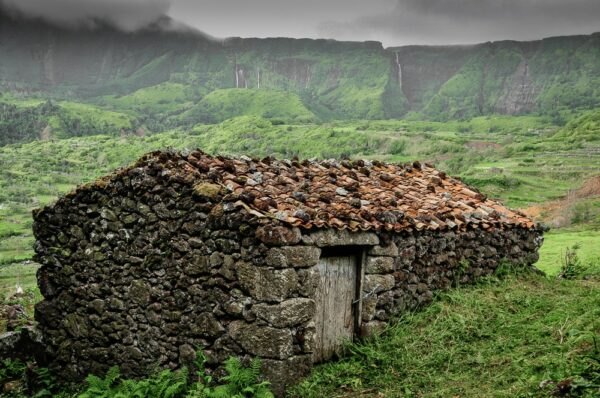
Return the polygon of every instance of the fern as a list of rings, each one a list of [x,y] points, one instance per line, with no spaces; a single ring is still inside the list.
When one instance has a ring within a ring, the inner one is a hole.
[[[229,374],[221,379],[228,383],[215,388],[213,393],[208,397],[213,398],[243,398],[250,397],[271,398],[275,396],[269,391],[269,382],[259,382],[261,371],[261,363],[259,359],[253,359],[248,367],[244,367],[240,359],[233,357],[227,360],[225,364],[225,370]]]
[[[31,397],[35,398],[48,398],[56,396],[52,392],[56,387],[54,378],[52,374],[48,368],[38,368],[34,370],[35,375],[35,379],[38,384],[40,389]]]
[[[188,376],[188,368],[183,368],[176,372],[167,369],[148,378],[139,381],[126,379],[121,379],[119,368],[115,367],[110,368],[105,377],[101,378],[90,374],[86,379],[89,388],[83,393],[78,398],[234,398],[274,398],[269,389],[269,382],[259,382],[261,364],[259,360],[252,360],[249,366],[245,367],[239,358],[231,358],[226,361],[225,368],[227,375],[221,379],[225,384],[212,387],[213,378],[204,370],[207,360],[206,355],[199,353],[194,365],[198,368],[198,382],[191,385]]]
[[[188,383],[188,371],[186,367],[185,367],[174,373],[169,371],[165,371],[161,373],[161,378],[159,378],[163,381],[159,384],[160,388],[158,392],[157,396],[161,398],[174,398],[179,396],[184,393],[187,387]]]
[[[7,381],[17,378],[21,378],[24,376],[27,366],[25,363],[19,360],[3,359],[0,365],[0,384],[3,384]]]
[[[256,362],[258,362],[258,366],[260,366],[260,361],[253,360],[250,367],[246,368],[243,366],[239,358],[232,357],[226,361],[225,368],[228,374],[227,376],[223,377],[223,380],[241,390],[245,386],[249,386],[255,384],[260,373],[260,368],[256,371]]]
[[[86,381],[88,385],[88,389],[84,393],[80,394],[79,398],[111,398],[115,396],[115,392],[113,390],[114,385],[120,377],[120,370],[118,366],[113,366],[108,371],[104,379],[91,374],[87,376]]]

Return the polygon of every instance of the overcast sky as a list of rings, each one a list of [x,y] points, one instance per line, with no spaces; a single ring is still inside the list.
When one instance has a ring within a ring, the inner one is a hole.
[[[322,38],[333,38],[341,40],[379,40],[386,45],[471,43],[505,39],[534,39],[557,35],[583,34],[600,31],[600,0],[0,0],[6,8],[17,9],[23,13],[46,18],[55,22],[73,24],[88,23],[94,19],[106,19],[126,30],[138,29],[164,14],[168,15],[213,36],[270,37],[278,36]]]

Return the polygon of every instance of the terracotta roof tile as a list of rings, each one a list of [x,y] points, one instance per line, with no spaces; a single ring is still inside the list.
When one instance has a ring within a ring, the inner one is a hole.
[[[182,178],[196,182],[208,180],[221,185],[231,192],[224,200],[234,202],[236,206],[243,207],[257,217],[271,217],[303,228],[326,227],[355,230],[383,230],[430,229],[435,230],[471,227],[475,228],[536,227],[532,221],[519,212],[511,210],[463,183],[428,165],[416,162],[411,165],[389,164],[377,161],[358,160],[354,161],[277,160],[270,157],[262,159],[214,157],[198,151],[187,154],[178,154],[170,152],[154,152],[143,157],[138,163],[152,164],[158,162],[165,168],[170,167],[174,173],[188,173]]]

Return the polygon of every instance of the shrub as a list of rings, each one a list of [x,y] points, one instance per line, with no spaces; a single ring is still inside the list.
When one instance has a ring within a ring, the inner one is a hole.
[[[395,140],[390,143],[390,146],[388,152],[393,155],[399,155],[403,154],[406,150],[407,146],[407,142],[404,140]]]
[[[581,276],[585,269],[579,258],[577,253],[580,248],[580,244],[576,243],[570,248],[567,247],[564,255],[561,261],[561,269],[558,278],[565,279],[576,279]]]

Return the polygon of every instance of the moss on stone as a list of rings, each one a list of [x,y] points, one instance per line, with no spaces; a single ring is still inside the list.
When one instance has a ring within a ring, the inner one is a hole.
[[[201,197],[206,198],[215,202],[221,194],[222,190],[222,186],[212,183],[202,182],[194,185],[194,190],[195,194]]]

